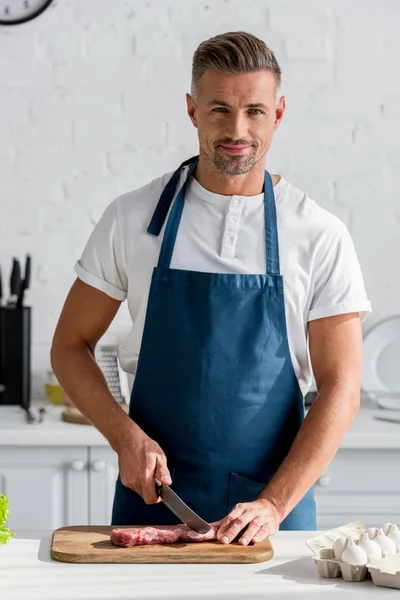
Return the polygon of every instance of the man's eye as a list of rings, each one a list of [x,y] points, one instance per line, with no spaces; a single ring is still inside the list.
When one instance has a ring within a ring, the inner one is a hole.
[[[228,109],[224,107],[217,107],[211,110],[213,110],[213,112],[227,112]],[[259,115],[264,114],[263,111],[262,111],[258,109],[250,109],[250,111],[248,112]]]

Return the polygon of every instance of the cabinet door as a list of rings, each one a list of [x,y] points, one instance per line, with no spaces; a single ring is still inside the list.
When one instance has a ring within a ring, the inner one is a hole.
[[[386,522],[400,523],[400,478],[395,475],[399,473],[400,451],[396,450],[373,450],[339,449],[334,458],[317,482],[315,487],[317,506],[317,522],[319,530],[334,527],[354,521],[362,520],[367,526],[378,526]]]
[[[0,447],[0,491],[8,497],[10,513],[7,522],[10,530],[32,530],[47,529],[51,530],[68,525],[84,525],[88,523],[88,486],[87,463],[88,453],[86,447],[6,447]]]
[[[113,451],[111,447],[90,447],[89,452],[90,457],[89,466],[89,495],[90,499],[89,504],[89,521],[90,525],[109,525],[111,521],[112,508],[115,488],[115,484],[118,474],[118,455]]]

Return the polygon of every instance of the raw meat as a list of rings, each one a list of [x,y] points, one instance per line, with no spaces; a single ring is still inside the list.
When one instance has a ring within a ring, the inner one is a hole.
[[[128,547],[139,545],[164,544],[169,544],[179,542],[199,542],[216,540],[216,535],[219,527],[212,526],[211,530],[205,534],[200,534],[185,525],[174,525],[160,528],[148,527],[141,527],[121,529],[113,529],[111,533],[111,541],[115,546]]]

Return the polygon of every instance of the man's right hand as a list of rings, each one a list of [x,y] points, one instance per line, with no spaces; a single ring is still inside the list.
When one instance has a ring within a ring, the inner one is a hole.
[[[161,498],[157,496],[155,484],[155,478],[165,484],[170,485],[172,482],[167,465],[167,458],[160,446],[154,440],[149,437],[142,431],[133,431],[130,435],[124,437],[124,442],[118,450],[120,479],[123,485],[130,488],[141,495],[146,504],[152,504],[160,502]]]

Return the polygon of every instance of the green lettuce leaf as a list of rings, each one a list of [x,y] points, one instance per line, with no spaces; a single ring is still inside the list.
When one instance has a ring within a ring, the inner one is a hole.
[[[8,507],[8,499],[4,495],[0,493],[0,545],[7,543],[9,539],[15,535],[15,534],[11,532],[6,526],[7,515],[9,514]]]

